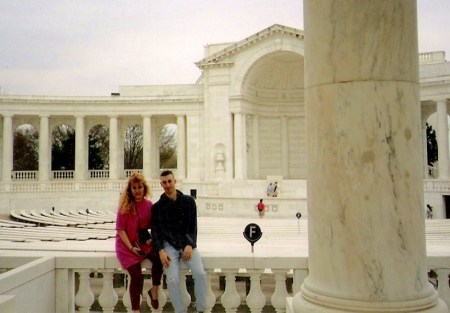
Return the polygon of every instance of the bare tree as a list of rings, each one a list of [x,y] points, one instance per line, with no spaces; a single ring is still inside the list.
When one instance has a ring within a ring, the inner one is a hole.
[[[142,125],[136,125],[131,126],[125,131],[124,136],[124,169],[142,169],[143,165],[143,130]]]
[[[177,130],[176,125],[172,124],[166,124],[162,129],[159,136],[160,168],[177,168],[177,155],[176,151],[177,145]]]

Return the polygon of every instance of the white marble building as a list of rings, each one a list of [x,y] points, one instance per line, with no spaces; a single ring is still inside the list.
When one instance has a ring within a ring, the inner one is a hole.
[[[299,210],[306,216],[306,165],[304,79],[304,33],[300,30],[278,25],[273,25],[240,41],[206,46],[204,58],[196,63],[202,74],[197,83],[189,85],[119,86],[119,95],[100,97],[69,97],[0,95],[0,112],[1,116],[0,157],[0,212],[29,207],[32,203],[35,208],[64,207],[70,203],[71,208],[89,208],[99,209],[115,207],[118,192],[130,169],[123,169],[123,140],[121,135],[129,125],[140,124],[144,130],[143,173],[150,179],[157,180],[160,170],[158,152],[158,135],[164,125],[171,123],[178,125],[178,161],[177,176],[184,192],[196,189],[201,215],[234,216],[251,214],[256,198],[265,198],[265,188],[269,182],[279,181],[280,191],[278,199],[267,199],[271,212],[280,217],[291,217]],[[420,67],[422,126],[434,112],[438,112],[439,148],[439,169],[432,171],[437,177],[428,177],[429,169],[424,161],[425,201],[434,207],[436,218],[444,218],[450,214],[446,212],[445,195],[450,192],[448,140],[448,127],[445,119],[450,91],[450,67],[443,52],[420,53]],[[12,138],[15,130],[22,124],[32,124],[39,133],[39,171],[12,172],[13,156]],[[54,127],[60,124],[70,125],[76,132],[75,171],[51,171],[51,137]],[[90,129],[98,123],[108,128],[110,135],[110,157],[109,171],[93,171],[88,169],[87,156],[87,139]],[[156,189],[155,198],[160,194]]]

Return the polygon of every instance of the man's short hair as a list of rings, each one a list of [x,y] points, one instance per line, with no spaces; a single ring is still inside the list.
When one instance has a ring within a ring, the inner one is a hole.
[[[160,175],[160,177],[162,177],[170,175],[174,176],[173,172],[170,170],[164,170]]]

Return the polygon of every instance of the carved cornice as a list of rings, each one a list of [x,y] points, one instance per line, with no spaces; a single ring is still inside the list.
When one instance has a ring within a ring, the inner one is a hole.
[[[274,25],[263,30],[253,35],[235,43],[195,63],[200,69],[210,68],[217,66],[232,65],[232,62],[225,62],[222,60],[245,49],[270,36],[277,34],[285,34],[299,39],[300,40],[304,40],[304,33],[300,30],[294,28],[283,26],[278,24],[274,24]]]

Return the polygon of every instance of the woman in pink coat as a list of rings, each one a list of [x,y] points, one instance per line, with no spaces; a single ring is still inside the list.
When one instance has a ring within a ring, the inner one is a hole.
[[[116,241],[115,248],[117,257],[123,268],[129,272],[131,278],[129,291],[133,312],[140,312],[140,296],[143,290],[143,277],[141,269],[141,262],[146,258],[152,262],[152,288],[147,292],[151,300],[151,304],[154,309],[158,309],[158,287],[160,284],[163,271],[162,264],[159,257],[158,252],[153,249],[153,244],[151,238],[141,243],[139,239],[138,229],[142,229],[149,230],[151,223],[151,214],[152,202],[146,198],[150,195],[150,189],[143,175],[139,173],[133,173],[130,177],[125,190],[121,193],[116,222]]]

